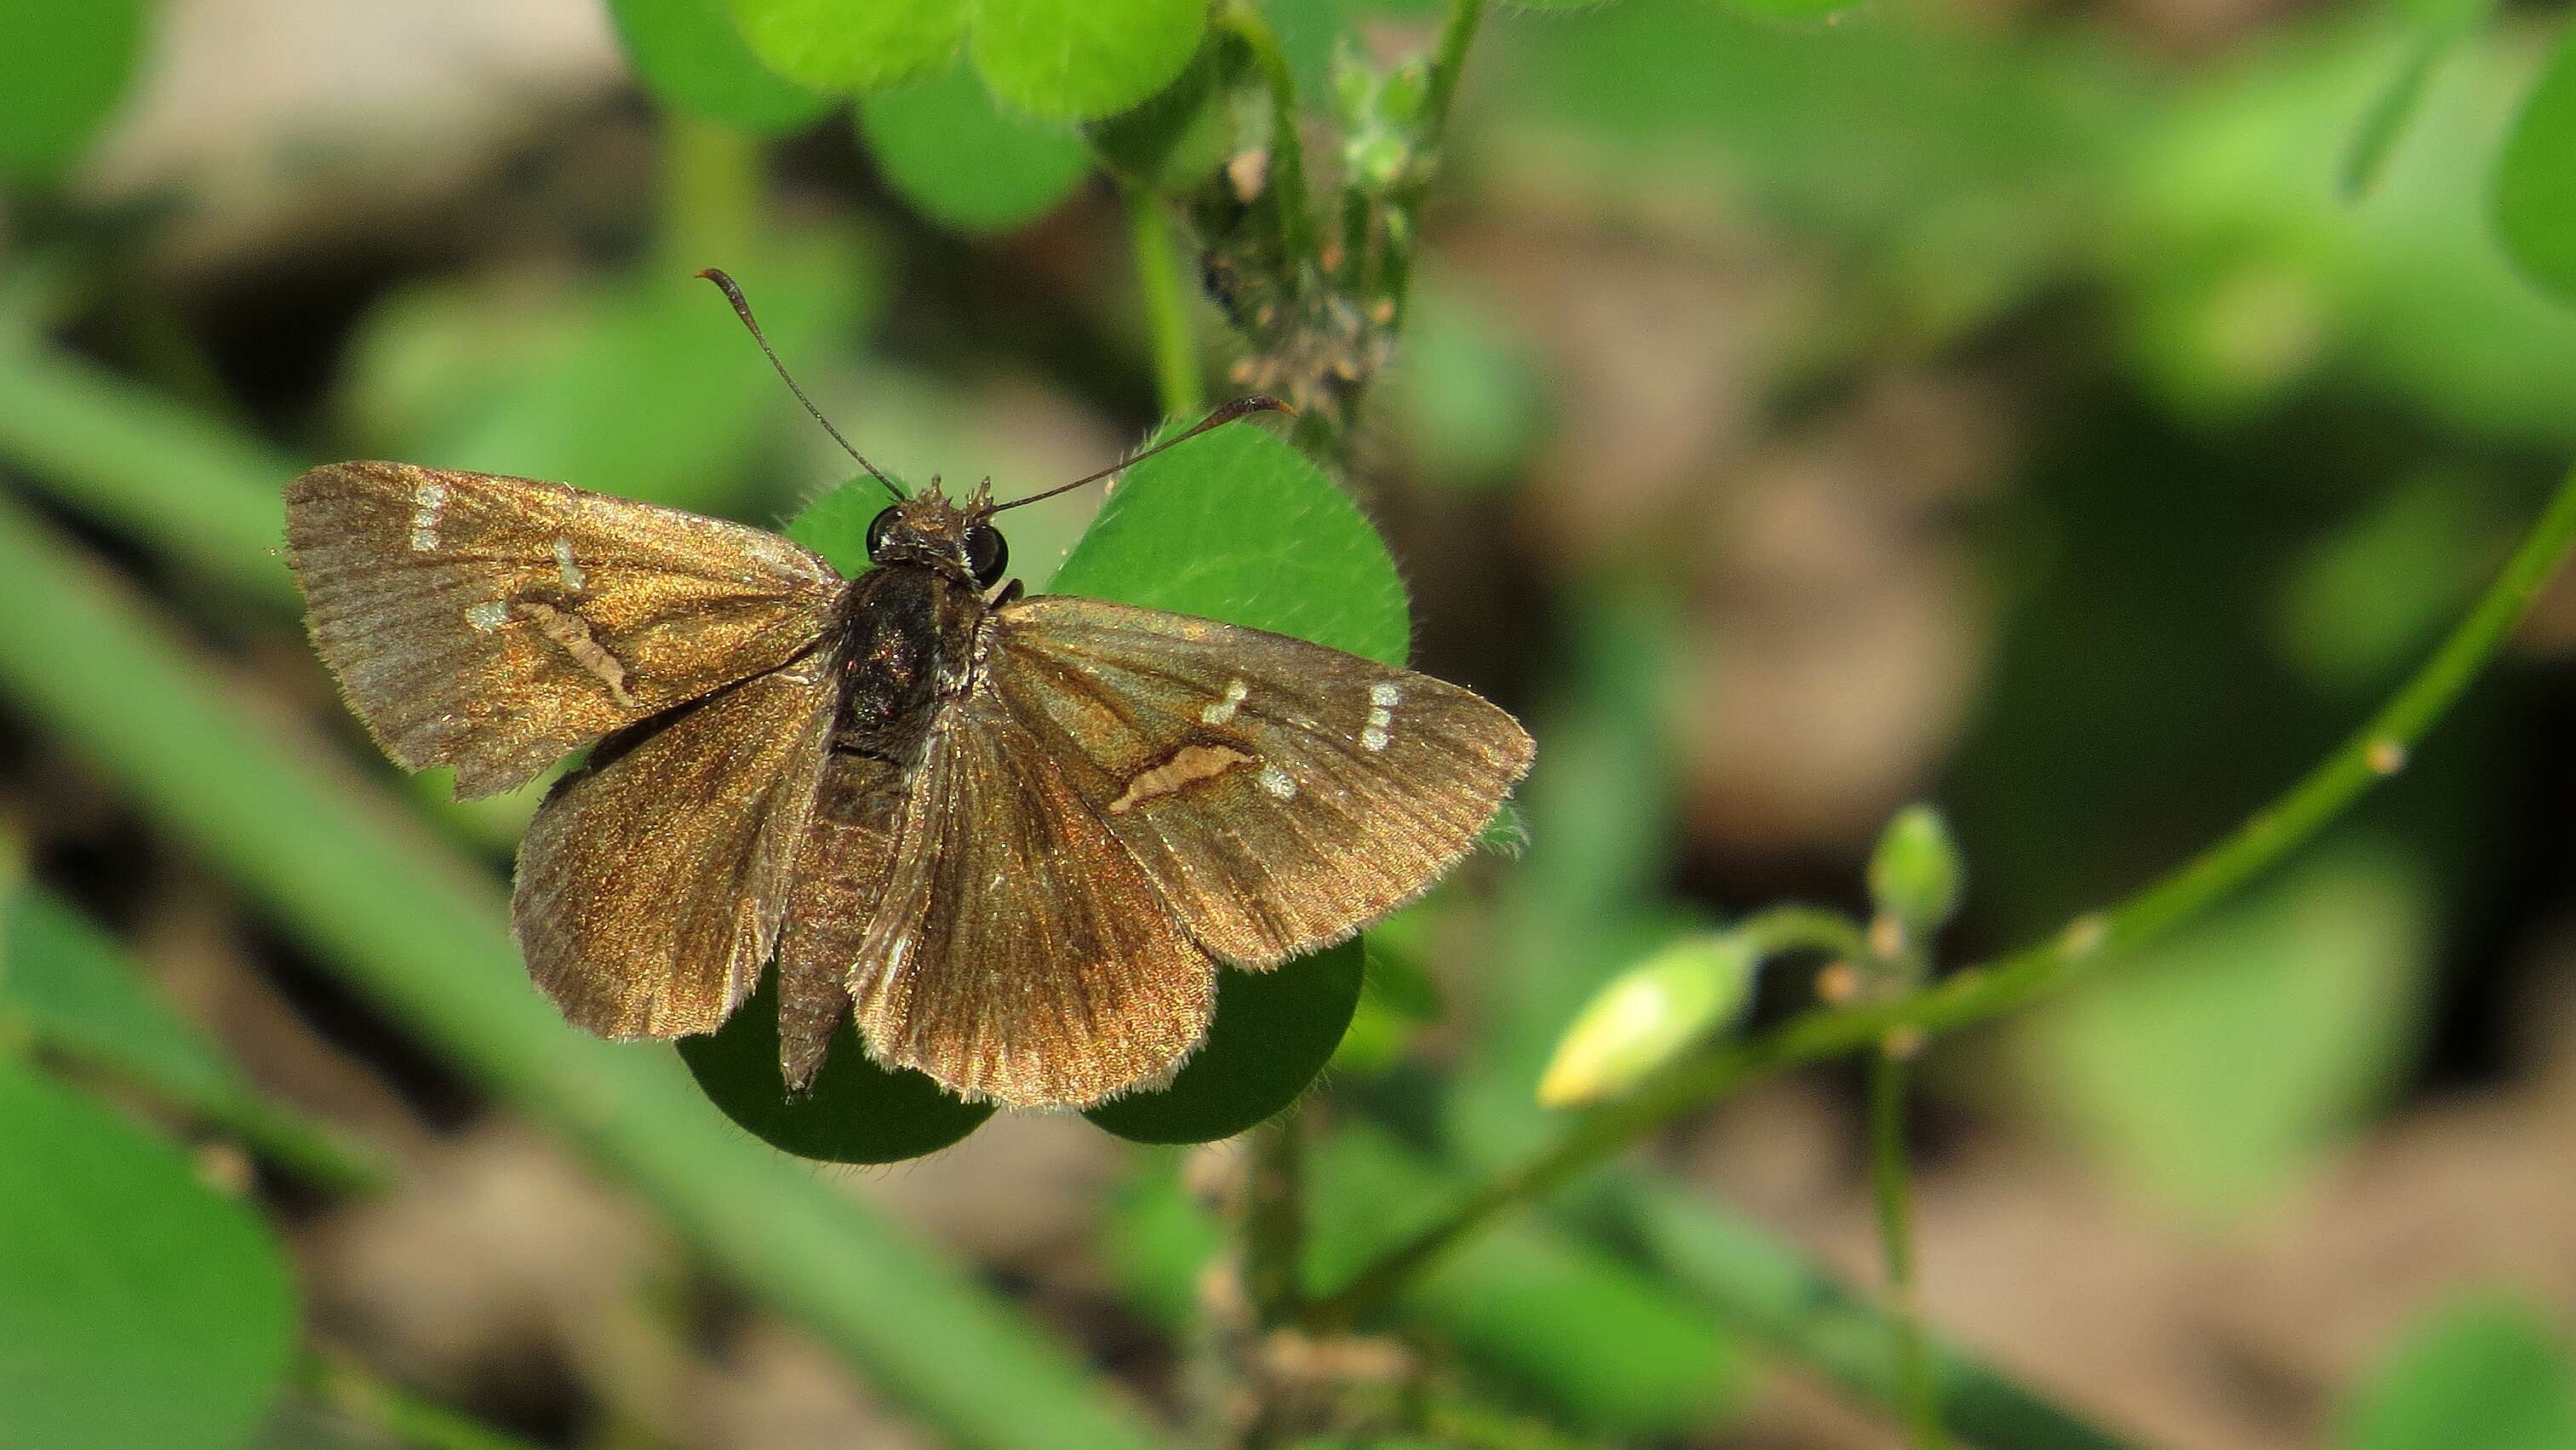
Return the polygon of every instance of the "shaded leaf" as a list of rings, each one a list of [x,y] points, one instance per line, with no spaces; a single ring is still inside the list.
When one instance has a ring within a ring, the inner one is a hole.
[[[1100,1127],[1134,1142],[1186,1145],[1233,1136],[1282,1111],[1305,1091],[1332,1057],[1352,1019],[1363,983],[1364,948],[1355,938],[1265,973],[1222,969],[1217,1009],[1206,1042],[1166,1088],[1135,1094],[1089,1110],[1084,1114]]]
[[[22,1062],[0,1057],[0,1245],[0,1427],[0,1446],[10,1450],[222,1450],[245,1438],[281,1388],[295,1336],[295,1309],[282,1252],[268,1229],[248,1208],[201,1185],[184,1156],[91,1101],[38,1077]]]
[[[857,107],[858,125],[892,185],[931,218],[965,231],[1003,231],[1023,225],[1050,211],[1072,193],[1090,169],[1090,157],[1080,138],[1067,130],[1004,114],[969,68],[960,66],[935,80],[864,96]]]
[[[787,131],[817,118],[832,104],[831,97],[789,82],[757,61],[735,26],[725,0],[608,0],[611,19],[631,64],[650,92],[665,104],[725,124],[760,132]]]
[[[780,1150],[808,1159],[857,1164],[890,1163],[936,1151],[964,1138],[992,1114],[991,1103],[966,1104],[917,1071],[891,1071],[871,1061],[854,1028],[845,1023],[832,1041],[826,1061],[809,1093],[791,1097],[780,1074],[775,972],[766,972],[758,989],[714,1034],[681,1039],[677,1049],[708,1097],[736,1123]]]

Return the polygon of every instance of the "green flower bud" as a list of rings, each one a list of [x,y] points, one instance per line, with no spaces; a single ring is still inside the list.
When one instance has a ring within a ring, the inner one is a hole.
[[[1561,1039],[1537,1089],[1539,1103],[1552,1107],[1576,1106],[1618,1094],[1671,1061],[1737,1016],[1750,998],[1756,959],[1737,935],[1723,932],[1690,936],[1660,950],[1606,984],[1579,1013]]]
[[[1877,911],[1896,920],[1917,941],[1929,936],[1952,917],[1961,897],[1964,868],[1957,848],[1943,817],[1931,806],[1918,804],[1902,809],[1888,824],[1877,845],[1867,875]]]

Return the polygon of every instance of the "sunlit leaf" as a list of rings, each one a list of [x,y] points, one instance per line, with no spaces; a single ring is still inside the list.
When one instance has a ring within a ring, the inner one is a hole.
[[[186,1157],[90,1100],[40,1078],[21,1062],[0,1055],[0,1427],[5,1450],[229,1450],[254,1427],[281,1387],[296,1332],[293,1297],[279,1244],[251,1209],[199,1183]]]
[[[976,68],[994,93],[1014,107],[1039,115],[1081,120],[1109,115],[1135,105],[1158,92],[1180,74],[1196,50],[1209,13],[1206,0],[980,0],[971,47]]]
[[[783,131],[813,120],[831,105],[831,97],[789,82],[756,60],[735,26],[724,0],[608,0],[611,18],[630,61],[649,90],[664,103],[715,121],[755,131]]]
[[[1090,169],[1089,155],[1080,138],[1068,130],[1004,113],[970,69],[961,66],[932,81],[890,89],[862,98],[857,111],[860,128],[889,181],[927,216],[965,231],[1005,231],[1035,220],[1068,198]]]
[[[733,15],[753,54],[779,74],[817,89],[839,92],[864,92],[941,71],[964,39],[969,11],[967,0],[732,0]]]

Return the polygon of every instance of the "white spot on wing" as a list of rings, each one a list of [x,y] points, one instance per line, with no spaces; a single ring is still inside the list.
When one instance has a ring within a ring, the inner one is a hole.
[[[1383,751],[1392,740],[1393,709],[1400,700],[1399,690],[1393,683],[1381,681],[1372,685],[1369,692],[1370,708],[1359,740],[1363,748],[1373,753]]]
[[[440,547],[438,525],[441,513],[449,497],[447,485],[434,481],[421,481],[415,485],[413,492],[414,511],[412,516],[409,546],[414,552],[432,552]]]
[[[1256,777],[1256,783],[1265,792],[1282,801],[1293,799],[1298,793],[1297,783],[1287,773],[1274,763],[1263,767]]]
[[[466,609],[466,618],[469,624],[478,631],[489,632],[497,629],[507,622],[509,617],[508,605],[500,601],[492,600],[478,603]]]
[[[1248,687],[1241,679],[1231,679],[1226,686],[1222,698],[1204,707],[1200,716],[1203,723],[1211,726],[1229,723],[1248,695]]]
[[[569,537],[559,536],[553,542],[553,555],[558,567],[559,580],[566,592],[577,593],[584,588],[585,574],[575,562]]]

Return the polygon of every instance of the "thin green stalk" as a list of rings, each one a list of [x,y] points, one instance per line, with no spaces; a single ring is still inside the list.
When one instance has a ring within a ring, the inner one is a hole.
[[[1240,1227],[1244,1286],[1258,1325],[1264,1330],[1297,1323],[1305,1297],[1301,1275],[1305,1238],[1305,1136],[1300,1107],[1291,1107],[1248,1133],[1249,1151]]]
[[[759,225],[764,177],[762,143],[735,129],[696,119],[674,107],[663,113],[659,247],[675,276],[707,267],[737,265],[750,255]]]
[[[1934,1034],[1983,1021],[2033,1002],[2120,950],[2135,947],[2207,908],[2304,843],[2376,783],[2402,768],[2425,734],[2494,656],[2576,538],[2576,473],[2569,474],[2500,575],[2431,657],[2364,726],[2282,795],[2224,838],[2110,911],[2080,917],[2053,938],[1890,1002],[1845,1010],[1815,1009],[1748,1040],[1716,1046],[1646,1083],[1632,1095],[1585,1113],[1558,1139],[1464,1196],[1450,1212],[1362,1269],[1321,1307],[1345,1319],[1375,1311],[1417,1272],[1507,1208],[1551,1191],[1670,1124],[1773,1072],[1869,1047],[1900,1027]]]
[[[1746,917],[1732,928],[1731,933],[1747,944],[1756,963],[1791,952],[1808,951],[1854,963],[1865,959],[1869,952],[1863,929],[1848,917],[1831,909],[1794,904],[1769,907]]]
[[[413,1450],[537,1450],[533,1443],[489,1426],[387,1380],[359,1362],[344,1355],[316,1353],[306,1355],[298,1376],[305,1391],[318,1401],[370,1427],[383,1431],[390,1440]]]
[[[1938,1399],[1922,1329],[1915,1274],[1911,1183],[1905,1135],[1906,1058],[1889,1044],[1873,1054],[1870,1062],[1869,1111],[1873,1195],[1893,1329],[1895,1371],[1904,1415],[1915,1450],[1940,1450],[1943,1442]]]
[[[607,1044],[571,1031],[526,983],[495,882],[354,772],[335,767],[335,749],[250,711],[206,672],[137,599],[15,505],[0,499],[0,634],[0,697],[82,756],[169,835],[199,853],[333,972],[492,1093],[554,1126],[642,1196],[710,1263],[820,1339],[950,1440],[978,1446],[1144,1446],[1158,1439],[1131,1402],[1083,1368],[1077,1356],[931,1248],[801,1164],[783,1158],[719,1116],[668,1050]]]
[[[1262,74],[1272,105],[1272,131],[1267,191],[1278,214],[1282,248],[1292,265],[1317,265],[1320,260],[1319,238],[1303,158],[1294,76],[1285,54],[1258,7],[1238,1],[1225,11],[1225,24],[1242,41]]]
[[[1158,403],[1166,420],[1198,414],[1205,407],[1201,365],[1166,199],[1148,188],[1124,182],[1121,187],[1131,245],[1148,322]]]
[[[1483,0],[1453,0],[1438,47],[1429,79],[1422,120],[1422,144],[1427,148],[1437,148],[1444,138],[1467,55],[1479,28],[1486,8]]]

